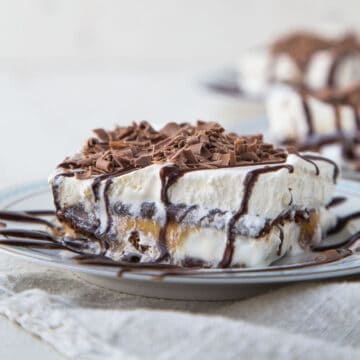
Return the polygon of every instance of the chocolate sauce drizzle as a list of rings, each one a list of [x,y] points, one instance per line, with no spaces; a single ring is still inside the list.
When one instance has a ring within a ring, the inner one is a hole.
[[[331,63],[330,68],[328,74],[327,82],[327,86],[331,88],[335,87],[336,83],[335,82],[336,77],[337,69],[343,58],[342,56],[338,56],[334,57],[332,62]]]
[[[19,222],[36,224],[40,224],[45,225],[51,228],[55,227],[54,226],[50,221],[34,216],[29,215],[29,213],[25,211],[21,212],[17,211],[13,211],[1,210],[0,213],[0,220]]]
[[[237,212],[231,219],[228,225],[227,236],[227,240],[225,249],[223,257],[219,265],[219,267],[225,268],[231,265],[234,249],[235,236],[234,232],[234,228],[238,220],[247,212],[249,203],[254,186],[258,178],[262,174],[277,171],[283,169],[288,169],[289,172],[292,173],[294,169],[292,165],[280,165],[276,166],[270,167],[269,166],[251,171],[247,174],[244,180],[243,187],[244,185],[244,192],[240,208]]]
[[[314,131],[313,120],[311,111],[307,100],[304,94],[302,97],[302,104],[306,121],[308,126],[308,136],[313,135]]]
[[[53,235],[46,231],[38,230],[15,229],[14,229],[3,229],[5,230],[0,230],[0,235],[4,236],[5,237],[10,237],[23,238],[35,240],[44,240],[52,242],[57,242],[56,238]]]
[[[117,171],[113,173],[106,174],[95,177],[92,183],[92,189],[95,201],[99,201],[100,199],[100,194],[99,194],[101,183],[106,180],[110,180],[114,178],[115,177],[127,174],[135,170],[135,167],[134,169],[130,169]]]
[[[303,155],[303,158],[309,161],[310,160],[317,160],[326,162],[334,166],[333,179],[334,184],[336,184],[338,176],[339,176],[339,168],[337,164],[332,160],[321,156],[319,155],[315,155],[305,154],[307,155]],[[316,164],[315,164],[317,168],[318,168]]]
[[[306,155],[301,155],[300,153],[296,153],[297,156],[308,162],[314,166],[315,170],[315,175],[320,175],[320,170],[317,164],[313,161]]]
[[[352,109],[353,109],[354,117],[357,129],[360,130],[360,119],[359,112],[357,106],[353,105],[351,105]]]
[[[343,61],[348,55],[352,53],[351,49],[346,51],[341,51],[333,53],[333,57],[328,74],[327,81],[327,86],[330,88],[334,88],[337,86],[336,81],[337,70]],[[359,52],[359,50],[357,47],[356,51]]]
[[[311,249],[313,251],[324,251],[338,249],[345,249],[351,247],[356,241],[360,239],[360,231],[358,231],[347,238],[335,244],[323,244],[312,246]]]
[[[279,256],[281,255],[282,247],[284,239],[284,234],[283,230],[281,226],[277,226],[278,230],[279,230],[279,234],[280,242],[277,253],[278,257]]]
[[[52,186],[53,198],[54,203],[55,207],[56,213],[60,211],[61,210],[61,206],[59,198],[59,179],[62,177],[71,177],[75,176],[75,172],[71,171],[67,171],[69,172],[63,172],[58,174],[54,177]]]
[[[342,131],[341,116],[340,109],[338,104],[334,104],[333,106],[335,118],[336,129],[338,133],[342,134],[343,130]]]
[[[338,196],[337,197],[333,197],[331,201],[326,205],[326,209],[331,209],[329,208],[335,207],[345,202],[347,199],[346,197]]]
[[[110,231],[112,224],[112,219],[110,205],[109,195],[108,195],[110,187],[111,186],[113,182],[112,178],[108,178],[105,184],[104,189],[104,196],[103,194],[104,200],[105,208],[107,216],[107,222],[105,230],[105,234],[106,234]]]
[[[345,226],[351,221],[360,218],[360,211],[358,211],[342,217],[339,217],[335,226],[329,230],[328,230],[327,234],[330,235],[335,234],[339,232],[345,228]]]
[[[165,207],[166,212],[165,219],[164,223],[160,230],[159,237],[160,256],[158,261],[162,261],[169,258],[169,253],[167,247],[167,241],[166,236],[167,228],[169,220],[169,207],[170,203],[168,193],[169,187],[176,183],[179,178],[184,175],[185,171],[180,169],[176,166],[166,166],[160,169],[160,177],[162,185],[161,192],[161,200]]]

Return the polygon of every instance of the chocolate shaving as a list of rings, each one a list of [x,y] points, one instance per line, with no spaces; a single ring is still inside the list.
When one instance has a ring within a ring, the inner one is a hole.
[[[152,161],[152,156],[150,155],[143,155],[141,156],[135,160],[135,166],[138,167],[144,167],[150,165]]]
[[[112,171],[114,167],[112,162],[103,158],[99,158],[96,160],[95,167],[107,173],[111,172]]]
[[[109,140],[109,135],[104,129],[100,128],[96,129],[93,130],[93,131],[101,141],[108,142]],[[90,141],[92,140],[94,139],[90,139]]]
[[[170,162],[182,169],[209,169],[233,166],[250,165],[264,162],[269,163],[283,162],[287,155],[286,150],[274,148],[272,144],[264,143],[262,135],[239,136],[233,133],[227,133],[218,123],[198,121],[196,127],[187,123],[181,124],[169,123],[159,131],[154,130],[149,123],[144,121],[139,123],[134,123],[127,127],[116,127],[112,132],[101,129],[93,130],[98,138],[90,138],[86,143],[81,152],[71,158],[67,158],[58,166],[64,169],[73,169],[77,178],[84,179],[100,175],[109,175],[138,168],[142,168],[153,164]]]

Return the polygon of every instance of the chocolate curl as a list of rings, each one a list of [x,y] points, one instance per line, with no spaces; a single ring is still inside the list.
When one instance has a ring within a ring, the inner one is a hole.
[[[81,167],[87,167],[95,164],[95,163],[97,159],[94,157],[89,157],[91,156],[87,157],[86,157],[77,161],[77,165]]]
[[[101,170],[107,173],[110,173],[114,168],[113,163],[109,160],[107,160],[103,158],[98,158],[96,162],[96,167]]]
[[[104,142],[109,142],[110,138],[109,140],[109,136],[108,134],[105,130],[101,128],[96,128],[98,129],[94,129],[93,131],[100,140]]]
[[[236,154],[240,154],[247,151],[247,147],[246,140],[244,139],[236,139],[234,144]]]
[[[235,166],[236,164],[236,156],[234,151],[229,151],[229,166]]]
[[[203,155],[203,151],[204,145],[203,143],[196,143],[198,144],[194,144],[190,146],[189,145],[189,149],[193,154],[198,155]]]
[[[218,154],[220,155],[219,158],[219,165],[222,167],[226,167],[230,165],[230,153],[225,153],[227,154]]]
[[[129,145],[125,142],[120,140],[111,140],[109,143],[110,148],[125,148]]]
[[[164,134],[169,137],[173,137],[174,136],[178,133],[181,128],[177,123],[171,122],[167,124],[166,124],[161,131]]]
[[[255,162],[259,161],[259,157],[257,156],[255,152],[254,152],[248,151],[250,152],[244,152],[238,155],[238,159],[240,160],[251,161]]]
[[[193,153],[190,149],[185,149],[183,150],[184,154],[185,158],[186,158],[186,162],[189,164],[196,164],[197,162],[197,161]]]
[[[151,164],[152,160],[152,156],[150,155],[143,155],[141,156],[135,160],[135,166],[138,167],[145,167]]]
[[[180,167],[184,167],[186,163],[186,157],[183,149],[180,149],[179,151],[172,156],[169,160],[170,160],[175,163],[175,165],[179,166]]]

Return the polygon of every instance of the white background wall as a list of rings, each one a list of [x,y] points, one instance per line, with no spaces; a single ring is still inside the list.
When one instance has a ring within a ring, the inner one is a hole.
[[[329,24],[357,25],[360,11],[360,0],[354,0],[118,0],[0,0],[0,60],[6,61],[23,60],[74,59],[72,58],[123,61],[144,59],[149,60],[165,59],[198,62],[232,61],[244,48],[263,43],[275,34],[293,27],[304,26],[321,26]]]
[[[251,119],[255,116],[251,107],[250,112],[239,101],[212,94],[200,87],[199,78],[205,74],[207,69],[213,70],[235,60],[244,49],[261,44],[280,32],[303,26],[328,27],[357,24],[360,10],[360,0],[236,0],[0,0],[0,187],[45,178],[65,156],[74,152],[90,134],[90,129],[101,126],[111,128],[115,123],[126,124],[130,121],[146,119],[155,123],[171,121],[217,120],[228,126],[245,132],[241,119]],[[262,111],[257,116],[265,117]]]

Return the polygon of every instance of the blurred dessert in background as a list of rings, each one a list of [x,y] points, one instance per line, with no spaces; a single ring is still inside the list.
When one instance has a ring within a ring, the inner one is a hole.
[[[239,86],[243,92],[256,96],[264,95],[271,84],[282,82],[304,85],[309,88],[314,90],[326,87],[333,88],[340,88],[348,85],[355,80],[360,79],[360,45],[359,40],[355,34],[349,33],[336,37],[327,37],[309,32],[294,32],[278,39],[264,49],[251,51],[243,56],[238,65],[238,76]]]
[[[360,82],[356,82],[342,89],[332,89],[328,88],[315,91],[300,87],[281,85],[272,88],[267,99],[267,111],[269,122],[269,129],[272,137],[277,143],[294,145],[301,151],[307,150],[318,151],[339,163],[355,170],[360,170]]]

